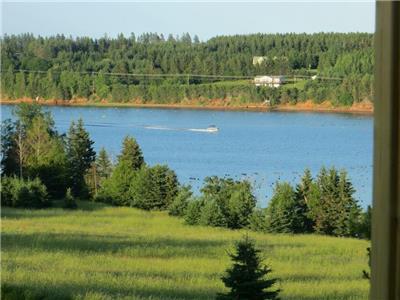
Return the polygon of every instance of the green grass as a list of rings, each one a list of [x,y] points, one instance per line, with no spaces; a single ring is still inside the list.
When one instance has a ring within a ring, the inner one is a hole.
[[[118,208],[84,202],[79,202],[81,210],[69,211],[57,208],[36,211],[2,208],[2,299],[193,299],[213,299],[216,293],[224,291],[220,276],[230,264],[227,251],[231,250],[234,242],[242,237],[245,231],[235,231],[206,227],[186,226],[181,219],[169,217],[165,212],[146,212],[131,208]],[[254,238],[273,271],[272,275],[281,278],[282,299],[368,299],[369,282],[361,277],[362,270],[367,268],[366,248],[370,243],[361,240],[310,235],[269,235],[250,232],[250,237]]]
[[[308,80],[301,80],[297,79],[296,82],[291,82],[286,84],[282,86],[283,89],[296,88],[299,90],[304,90],[305,85],[307,81]]]

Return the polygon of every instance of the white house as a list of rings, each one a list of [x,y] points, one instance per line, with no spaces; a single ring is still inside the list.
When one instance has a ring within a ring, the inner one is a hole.
[[[271,76],[265,75],[263,76],[256,76],[254,79],[254,84],[257,86],[261,86],[278,87],[282,85],[285,81],[285,77],[280,75],[278,76]]]

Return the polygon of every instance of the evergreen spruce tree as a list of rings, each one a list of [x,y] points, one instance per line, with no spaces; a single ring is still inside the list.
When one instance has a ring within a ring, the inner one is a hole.
[[[144,164],[144,160],[142,152],[139,145],[138,144],[135,139],[129,136],[128,136],[124,138],[123,142],[122,151],[118,158],[119,161],[127,161],[130,166],[133,170],[139,170]]]
[[[337,188],[338,190],[338,198],[336,204],[337,207],[336,211],[338,212],[336,220],[335,228],[333,233],[338,236],[355,236],[359,233],[361,210],[357,202],[354,198],[353,195],[355,191],[351,183],[348,179],[346,171],[342,170],[339,174],[339,179]]]
[[[317,183],[320,193],[319,198],[319,202],[315,204],[313,214],[315,218],[315,227],[316,232],[324,234],[333,235],[335,230],[336,226],[337,219],[340,212],[337,203],[339,195],[338,192],[339,175],[336,169],[332,168],[328,170],[322,167],[317,179]]]
[[[201,215],[201,211],[205,204],[205,203],[204,199],[200,198],[198,198],[191,201],[190,200],[185,212],[185,216],[184,217],[186,224],[191,225],[195,225],[199,224],[199,222]]]
[[[71,185],[72,194],[76,197],[87,197],[88,193],[84,177],[87,171],[90,167],[95,158],[96,153],[93,149],[94,142],[90,139],[89,133],[85,130],[82,119],[79,119],[77,123],[72,122],[67,135],[67,153],[69,165],[69,178]]]
[[[252,192],[250,183],[247,181],[242,181],[244,182],[236,183],[232,189],[228,203],[228,211],[227,220],[229,228],[236,229],[245,227],[249,225],[249,219],[256,205],[257,201],[255,197]]]
[[[104,148],[101,148],[96,159],[96,169],[97,175],[101,182],[104,179],[109,177],[112,171],[112,164],[107,152]]]
[[[276,233],[292,233],[296,232],[296,210],[295,193],[292,187],[289,183],[285,182],[281,183],[277,182],[275,187],[274,194],[267,208],[267,225],[268,231]]]
[[[254,242],[252,241],[247,236],[236,244],[236,253],[230,255],[231,259],[233,262],[233,266],[226,270],[226,274],[221,278],[226,287],[231,290],[225,294],[217,294],[217,300],[230,300],[234,299],[241,300],[255,300],[278,299],[279,289],[272,289],[278,279],[271,278],[267,278],[267,276],[272,270],[268,267],[262,265],[262,260],[260,256],[260,250],[256,249]]]
[[[101,187],[96,198],[99,201],[109,203],[120,206],[132,206],[133,197],[130,189],[133,182],[136,176],[136,171],[134,171],[128,161],[123,160],[118,162],[113,171],[110,177],[107,178],[102,182]]]
[[[371,226],[372,212],[372,208],[369,204],[365,212],[363,212],[361,216],[360,227],[359,231],[360,233],[360,237],[363,238],[371,240]]]
[[[296,215],[295,220],[295,232],[300,233],[313,232],[313,221],[309,215],[309,208],[308,204],[310,200],[312,192],[313,185],[313,181],[310,169],[306,169],[300,183],[296,186],[295,199],[296,202],[295,207],[296,205],[295,211]]]
[[[169,206],[168,211],[169,209],[169,215],[178,216],[184,216],[184,215],[189,203],[189,200],[192,196],[191,186],[182,186],[179,190],[177,195],[174,200]]]
[[[210,199],[205,202],[205,204],[201,209],[200,217],[198,223],[201,225],[205,225],[217,227],[226,227],[227,225],[227,221],[220,207],[217,202],[213,199]]]

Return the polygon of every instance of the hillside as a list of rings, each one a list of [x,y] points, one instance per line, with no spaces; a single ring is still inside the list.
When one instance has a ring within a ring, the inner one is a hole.
[[[58,208],[40,210],[2,209],[2,299],[44,299],[213,299],[216,293],[225,290],[219,278],[230,263],[227,254],[235,241],[242,237],[245,232],[184,225],[181,219],[169,217],[165,212],[147,212],[131,208],[115,208],[87,202],[79,202],[80,210],[68,211]],[[360,274],[367,266],[366,248],[370,244],[363,240],[312,235],[267,235],[250,232],[250,237],[255,239],[273,270],[273,275],[281,279],[282,299],[367,299],[369,288],[368,282]]]
[[[2,43],[1,68],[2,98],[11,99],[29,98],[34,99],[74,101],[79,98],[89,102],[126,103],[178,104],[190,100],[202,100],[206,102],[218,99],[232,99],[237,105],[260,103],[270,99],[271,104],[293,104],[311,99],[318,104],[328,100],[338,106],[346,106],[366,100],[373,101],[373,68],[374,62],[373,35],[365,33],[261,34],[219,36],[204,42],[185,34],[178,38],[171,35],[167,38],[154,32],[137,36],[93,39],[86,37],[68,38],[64,36],[41,37],[25,34],[0,38]],[[287,88],[256,87],[252,81],[256,75],[285,75],[288,83]],[[298,80],[302,80],[302,84],[292,84]]]

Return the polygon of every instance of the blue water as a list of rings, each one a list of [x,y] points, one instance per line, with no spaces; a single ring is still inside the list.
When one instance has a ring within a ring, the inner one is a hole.
[[[118,155],[123,137],[130,134],[137,139],[144,153],[146,162],[152,165],[158,163],[167,164],[176,171],[181,182],[191,184],[196,191],[201,185],[203,178],[211,175],[230,176],[236,179],[247,178],[253,182],[260,206],[265,206],[271,194],[274,182],[278,180],[297,182],[305,168],[310,168],[314,176],[323,165],[347,169],[356,190],[356,197],[364,207],[372,202],[372,148],[373,118],[369,116],[338,114],[267,112],[245,112],[190,110],[119,108],[61,107],[46,107],[53,115],[57,128],[61,133],[66,132],[71,121],[82,118],[97,148],[105,147],[114,159]],[[220,128],[218,133],[191,131],[187,129],[206,129],[211,123]],[[11,117],[12,106],[2,105],[2,119]]]

